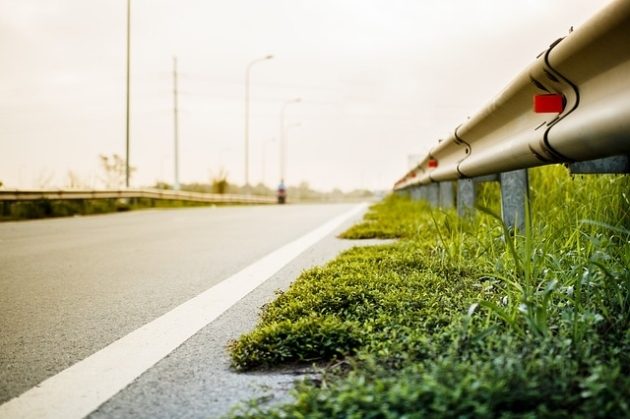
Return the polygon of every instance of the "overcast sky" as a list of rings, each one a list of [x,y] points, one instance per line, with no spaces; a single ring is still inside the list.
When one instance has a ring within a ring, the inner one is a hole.
[[[407,171],[407,155],[419,154],[485,104],[554,40],[581,24],[610,1],[604,0],[139,0],[132,0],[131,165],[137,167],[131,186],[150,186],[159,180],[173,182],[172,58],[178,56],[180,79],[180,180],[206,182],[223,167],[231,182],[244,182],[244,76],[247,63],[271,53],[274,59],[253,65],[251,74],[250,181],[275,185],[279,178],[278,138],[280,134],[280,111],[284,102],[299,96],[304,102],[287,107],[288,145],[287,184],[305,181],[318,189],[388,188]],[[125,66],[126,0],[0,0],[0,180],[9,188],[66,186],[70,170],[88,187],[99,187],[99,154],[125,153]]]

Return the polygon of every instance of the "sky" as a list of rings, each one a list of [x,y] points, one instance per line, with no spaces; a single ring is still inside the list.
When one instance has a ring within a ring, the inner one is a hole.
[[[605,0],[131,0],[131,110],[130,163],[136,170],[130,182],[133,187],[152,186],[158,181],[174,182],[173,56],[178,62],[179,144],[180,183],[207,182],[224,170],[230,182],[242,184],[245,178],[244,116],[246,67],[253,61],[271,53],[275,58],[253,64],[250,71],[249,181],[276,186],[279,179],[279,151],[282,105],[297,97],[302,101],[285,106],[287,154],[286,182],[291,186],[304,182],[319,190],[388,189],[408,170],[408,156],[422,154],[465,119],[476,113],[552,42],[580,25],[610,1]],[[0,180],[6,188],[57,188],[72,184],[92,188],[103,187],[99,154],[125,156],[126,0],[0,0]]]

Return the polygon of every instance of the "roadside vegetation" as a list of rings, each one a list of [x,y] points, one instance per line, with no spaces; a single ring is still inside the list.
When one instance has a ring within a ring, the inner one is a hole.
[[[203,206],[234,205],[238,204],[196,202],[184,200],[166,200],[139,198],[131,199],[92,199],[62,200],[0,201],[0,221],[9,221],[81,215],[89,215],[152,208],[173,208]],[[229,181],[227,171],[222,168],[216,173],[212,174],[208,182],[185,183],[180,185],[180,191],[219,194],[252,195],[275,198],[277,190],[262,183],[256,185],[240,186]],[[289,186],[287,192],[290,202],[356,202],[374,198],[374,192],[362,189],[346,192],[336,189],[325,192],[312,189],[308,183],[302,182],[296,186]],[[124,159],[116,154],[109,155],[101,154],[99,160],[101,170],[100,185],[106,189],[123,189],[126,182],[126,164]],[[84,182],[76,173],[69,170],[65,184],[66,189],[77,189],[90,190],[94,189],[93,184]],[[53,174],[42,173],[40,185],[41,189],[48,189]],[[173,185],[159,180],[153,187],[154,189],[173,190]],[[130,167],[130,177],[136,172],[136,167]],[[0,180],[0,189],[4,186]]]
[[[237,370],[263,369],[291,363],[316,363],[322,377],[297,385],[292,403],[274,407],[255,401],[234,411],[231,417],[302,418],[537,417],[630,417],[630,179],[622,176],[569,176],[563,167],[547,167],[531,170],[531,214],[526,231],[512,236],[498,219],[498,186],[483,184],[477,201],[484,209],[471,218],[460,219],[453,211],[431,209],[427,204],[392,195],[372,207],[363,221],[341,235],[346,238],[401,238],[393,244],[353,248],[326,265],[305,271],[286,292],[264,308],[258,327],[230,344],[232,363]]]
[[[11,201],[0,202],[0,221],[10,221],[45,218],[101,214],[151,208],[176,208],[209,205],[222,205],[218,204],[199,203],[190,201],[162,200],[139,198],[132,199],[96,199],[74,200],[41,200],[9,202]]]
[[[374,198],[374,192],[364,189],[358,189],[346,192],[336,188],[329,191],[321,191],[313,189],[307,182],[302,182],[295,186],[287,185],[287,195],[292,200],[300,202],[359,202]],[[228,182],[227,177],[223,177],[217,178],[213,178],[210,183],[196,183],[182,184],[181,189],[185,191],[207,193],[250,194],[260,196],[276,197],[277,189],[274,185],[271,187],[262,183],[248,186],[240,185]],[[172,189],[172,185],[160,181],[155,187],[159,189]]]

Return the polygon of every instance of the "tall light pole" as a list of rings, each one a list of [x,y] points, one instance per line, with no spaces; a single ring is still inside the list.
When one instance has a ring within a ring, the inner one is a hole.
[[[179,175],[179,134],[178,111],[178,84],[177,63],[177,59],[174,55],[173,60],[173,105],[174,127],[174,181],[173,190],[180,190]]]
[[[272,59],[274,55],[267,55],[267,56],[253,60],[247,65],[245,73],[245,113],[244,136],[245,142],[244,146],[245,148],[245,188],[249,187],[249,127],[250,105],[250,74],[252,66],[257,63],[268,60]]]
[[[298,97],[285,101],[281,109],[280,118],[280,170],[280,182],[284,182],[285,177],[286,153],[286,136],[285,115],[287,107],[291,104],[299,103],[303,100],[299,97]]]
[[[130,184],[130,166],[129,162],[130,136],[130,35],[131,37],[130,31],[131,27],[130,23],[131,15],[131,0],[127,0],[127,24],[126,55],[126,155],[125,162],[126,160],[125,183],[126,187],[128,188]]]

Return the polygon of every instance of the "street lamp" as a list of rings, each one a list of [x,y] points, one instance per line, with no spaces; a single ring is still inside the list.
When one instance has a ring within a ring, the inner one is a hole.
[[[131,0],[127,0],[127,26],[126,49],[126,127],[125,125],[126,133],[126,145],[125,168],[125,186],[129,189],[130,181],[130,175],[129,154],[130,144],[129,146],[130,138],[130,51],[131,11]]]
[[[177,59],[174,55],[173,60],[173,112],[174,120],[174,177],[173,190],[180,190],[179,175],[179,121],[178,117],[179,113],[178,106],[178,86]]]
[[[286,108],[291,104],[299,103],[303,100],[299,97],[298,97],[285,101],[281,109],[280,120],[280,178],[281,182],[284,182],[285,175],[286,145],[286,133],[285,118]]]
[[[244,131],[245,147],[245,187],[247,188],[249,185],[249,124],[250,102],[250,72],[253,65],[260,62],[272,59],[274,55],[267,55],[267,56],[253,60],[247,65],[245,75],[245,127]]]

